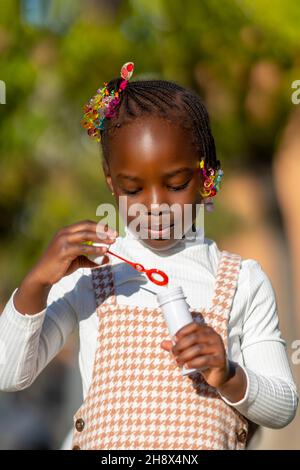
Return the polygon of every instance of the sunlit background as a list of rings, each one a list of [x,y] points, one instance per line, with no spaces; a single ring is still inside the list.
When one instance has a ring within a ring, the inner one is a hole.
[[[300,384],[300,354],[295,354],[295,341],[300,338],[300,243],[300,106],[292,100],[293,82],[300,79],[300,2],[294,0],[139,0],[0,0],[0,80],[5,94],[0,101],[0,260],[0,299],[2,310],[12,292],[43,251],[53,235],[62,226],[88,218],[96,221],[96,207],[102,202],[113,202],[104,184],[99,146],[89,140],[80,126],[83,105],[103,82],[119,76],[120,66],[126,61],[135,61],[135,78],[160,78],[174,80],[197,91],[206,103],[210,114],[219,157],[224,169],[223,186],[216,199],[215,213],[205,215],[206,236],[218,241],[220,248],[238,252],[244,257],[258,260],[271,279],[277,296],[281,328],[286,342],[296,381]],[[72,426],[72,416],[82,399],[77,363],[77,338],[72,336],[64,349],[29,389],[15,393],[0,393],[0,449],[59,449]],[[260,430],[251,446],[260,449],[300,449],[300,414],[283,430]]]

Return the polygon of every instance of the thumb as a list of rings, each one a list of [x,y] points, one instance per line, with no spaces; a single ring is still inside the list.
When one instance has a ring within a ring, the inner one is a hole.
[[[164,349],[166,351],[171,352],[173,345],[172,341],[168,340],[163,340],[165,341],[162,341],[161,345],[162,349]]]
[[[98,264],[93,261],[86,256],[84,255],[78,255],[72,262],[68,269],[67,274],[69,274],[76,270],[80,268],[94,268],[100,266],[100,264]],[[103,265],[105,260],[103,257],[101,265],[102,263]]]
[[[96,263],[89,258],[84,255],[81,255],[77,257],[77,260],[80,265],[80,267],[87,267],[92,268],[100,266],[108,263],[109,261],[109,259],[107,255],[103,255],[101,262],[102,263]]]
[[[80,268],[93,268],[98,267],[109,262],[109,259],[107,255],[103,256],[101,264],[98,264],[94,262],[85,255],[78,255],[72,262],[65,273],[64,276],[71,274],[76,270]]]
[[[82,267],[86,267],[93,268],[98,266],[100,265],[92,261],[87,258],[84,257],[83,261],[82,259],[78,260],[78,262],[81,268]]]

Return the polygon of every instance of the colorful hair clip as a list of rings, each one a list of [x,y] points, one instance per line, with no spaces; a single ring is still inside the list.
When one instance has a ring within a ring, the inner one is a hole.
[[[211,205],[211,198],[216,195],[220,188],[220,184],[223,174],[223,170],[220,168],[215,170],[212,168],[205,169],[205,163],[204,159],[201,159],[198,164],[201,172],[203,176],[203,188],[201,188],[200,193],[204,198],[210,198],[209,202]]]
[[[125,89],[134,71],[134,62],[126,62],[121,69],[121,76],[122,80],[117,91],[113,90],[110,93],[107,87],[108,83],[104,81],[104,86],[98,89],[96,93],[84,107],[84,113],[82,121],[82,126],[86,129],[89,136],[90,136],[100,143],[101,139],[101,130],[104,130],[105,119],[111,119],[117,115],[117,109],[121,99],[121,94]]]

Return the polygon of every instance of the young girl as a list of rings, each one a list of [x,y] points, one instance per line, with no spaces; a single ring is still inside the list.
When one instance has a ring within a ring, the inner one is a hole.
[[[247,443],[250,423],[275,428],[285,427],[293,418],[297,407],[297,394],[289,366],[284,342],[279,330],[275,296],[269,280],[257,261],[219,250],[215,242],[200,236],[194,225],[186,227],[179,238],[175,236],[176,228],[182,221],[182,214],[174,215],[166,226],[158,207],[162,204],[192,207],[194,216],[196,205],[210,203],[218,190],[222,174],[205,107],[194,93],[169,81],[130,81],[134,63],[127,63],[122,67],[121,78],[112,80],[96,93],[85,108],[84,126],[90,135],[101,141],[106,182],[119,203],[120,195],[126,198],[128,213],[125,237],[118,237],[116,232],[92,221],[79,222],[59,230],[40,259],[13,293],[0,318],[0,339],[6,347],[7,363],[0,367],[0,388],[6,392],[27,388],[64,345],[67,338],[78,324],[80,332],[80,368],[83,385],[84,402],[74,417],[73,449],[244,449]],[[169,286],[182,286],[194,320],[179,330],[174,338],[170,336],[155,295],[165,288],[154,284],[141,272],[107,252],[111,246],[113,252],[130,261],[140,262],[147,268],[158,268],[169,276]],[[129,228],[134,218],[129,209],[137,202],[146,208],[143,221],[151,222],[141,238]],[[182,365],[199,370],[189,375],[182,375]],[[106,247],[93,246],[98,241],[105,242]],[[105,255],[102,264],[95,262],[100,255]]]

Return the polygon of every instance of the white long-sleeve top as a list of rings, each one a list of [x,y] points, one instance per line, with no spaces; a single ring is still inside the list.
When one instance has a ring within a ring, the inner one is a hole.
[[[252,259],[243,259],[236,291],[229,320],[228,357],[242,366],[247,376],[247,387],[244,397],[234,404],[222,397],[230,405],[234,407],[246,417],[260,425],[272,428],[280,428],[288,424],[294,417],[298,402],[297,392],[288,362],[285,344],[279,329],[275,294],[269,279],[258,262]],[[91,269],[83,268],[63,278],[51,288],[47,301],[47,307],[42,311],[33,315],[24,315],[17,311],[14,305],[14,290],[0,317],[0,344],[2,351],[0,359],[0,389],[4,391],[16,391],[28,387],[63,347],[68,337],[78,325],[80,342],[79,363],[82,380],[84,399],[91,383],[97,339],[98,321],[95,296],[92,284]],[[207,310],[211,303],[220,253],[216,243],[210,239],[197,237],[190,241],[180,240],[174,248],[161,252],[152,250],[136,239],[127,229],[124,237],[118,237],[111,249],[125,258],[142,264],[148,268],[159,268],[169,275],[169,285],[181,285],[191,308]],[[111,256],[114,273],[115,286],[118,303],[143,307],[157,307],[156,294],[161,287],[155,285],[129,265]]]

